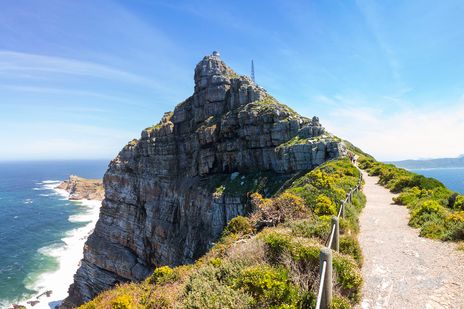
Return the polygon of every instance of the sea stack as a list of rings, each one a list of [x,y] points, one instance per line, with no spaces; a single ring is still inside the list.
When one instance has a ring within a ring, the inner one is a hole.
[[[71,307],[90,300],[99,293],[121,282],[144,280],[158,266],[191,263],[206,252],[220,236],[227,222],[238,215],[246,215],[249,211],[247,191],[259,191],[268,196],[276,192],[289,178],[302,171],[308,171],[328,160],[341,156],[344,151],[342,143],[324,130],[317,117],[310,118],[302,117],[288,107],[280,103],[246,76],[239,76],[221,60],[218,52],[205,57],[197,64],[194,74],[194,93],[171,112],[166,113],[159,123],[142,131],[140,139],[129,142],[110,164],[103,181],[105,196],[96,228],[87,241],[84,250],[84,258],[71,286],[63,307]]]

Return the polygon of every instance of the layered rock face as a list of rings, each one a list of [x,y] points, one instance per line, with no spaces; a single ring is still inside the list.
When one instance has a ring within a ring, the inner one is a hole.
[[[84,258],[71,286],[65,306],[77,305],[89,300],[100,292],[121,282],[142,280],[151,273],[156,266],[190,263],[205,253],[220,236],[227,222],[235,216],[247,214],[247,190],[260,190],[265,194],[270,195],[287,179],[296,173],[311,169],[327,160],[340,156],[343,150],[342,145],[322,127],[316,117],[309,119],[299,115],[286,106],[279,103],[247,77],[239,76],[216,55],[204,57],[195,69],[195,87],[194,94],[176,107],[174,112],[166,113],[160,123],[143,131],[140,139],[130,142],[110,164],[104,178],[105,197],[98,222],[84,249]]]

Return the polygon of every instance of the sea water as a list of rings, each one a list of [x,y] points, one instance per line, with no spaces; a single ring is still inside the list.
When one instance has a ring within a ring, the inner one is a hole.
[[[0,162],[0,309],[12,303],[22,303],[26,300],[35,298],[38,294],[51,289],[54,293],[48,298],[43,296],[34,308],[50,308],[65,297],[82,254],[84,240],[91,231],[98,217],[100,203],[95,201],[75,202],[67,200],[67,192],[55,189],[59,182],[66,179],[72,174],[88,178],[102,178],[109,161],[95,161],[22,162]]]
[[[450,189],[460,193],[464,194],[464,168],[435,168],[431,169],[411,169],[411,171],[416,173],[421,174],[427,177],[432,177],[440,181]]]

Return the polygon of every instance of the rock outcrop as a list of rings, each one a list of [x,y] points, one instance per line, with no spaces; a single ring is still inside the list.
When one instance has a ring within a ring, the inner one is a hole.
[[[220,236],[227,222],[235,216],[245,214],[250,211],[247,207],[247,192],[259,191],[266,195],[272,194],[287,180],[296,173],[314,168],[327,160],[340,156],[344,148],[339,141],[325,131],[316,117],[309,119],[299,115],[288,107],[278,102],[247,77],[239,76],[222,61],[217,54],[205,57],[196,67],[194,76],[195,82],[194,94],[176,107],[173,112],[167,113],[157,125],[143,130],[140,139],[131,141],[111,163],[104,177],[105,196],[96,228],[87,241],[81,266],[75,275],[65,306],[80,304],[93,298],[96,294],[121,282],[142,280],[151,273],[156,266],[190,263],[205,253]]]
[[[71,175],[68,180],[61,182],[57,188],[67,191],[69,194],[69,200],[103,200],[104,196],[104,190],[102,180],[96,179],[87,179],[77,176]]]

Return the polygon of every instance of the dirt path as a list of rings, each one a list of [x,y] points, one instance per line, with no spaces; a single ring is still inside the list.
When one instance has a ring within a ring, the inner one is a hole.
[[[378,178],[368,176],[364,173],[365,184],[364,191],[367,197],[367,203],[360,218],[360,225],[361,231],[359,237],[364,256],[363,275],[365,282],[363,290],[363,299],[359,308],[396,308],[400,309],[415,308],[464,308],[464,252],[455,250],[455,244],[436,241],[419,237],[418,232],[407,225],[409,216],[407,207],[392,205],[393,194],[386,189],[377,184]]]

